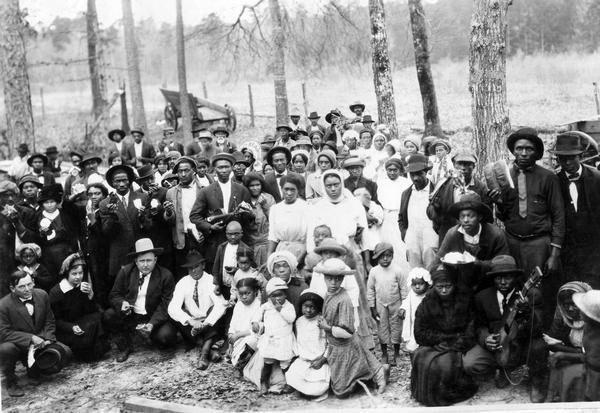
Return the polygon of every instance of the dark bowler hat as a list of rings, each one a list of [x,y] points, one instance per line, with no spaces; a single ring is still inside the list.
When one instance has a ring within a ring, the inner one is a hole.
[[[46,155],[57,154],[58,152],[57,147],[55,146],[49,146],[48,148],[47,146],[45,153]]]
[[[131,134],[132,136],[135,133],[141,134],[143,136],[145,135],[144,131],[139,127],[133,129],[132,128],[130,132]]]
[[[192,251],[185,257],[185,261],[181,266],[184,268],[194,268],[200,264],[206,262],[205,258],[200,252],[196,251]]]
[[[281,153],[285,154],[286,158],[286,164],[287,164],[291,163],[292,157],[290,150],[286,147],[282,146],[275,146],[269,150],[266,156],[266,163],[272,166],[272,162],[273,156],[277,153]]]
[[[292,128],[287,124],[279,124],[276,126],[276,130],[283,128],[284,129],[288,130],[288,132],[292,132]]]
[[[330,111],[325,117],[326,122],[330,124],[332,123],[331,120],[332,116],[341,117],[341,113],[339,110],[335,109],[334,109]]]
[[[80,164],[82,166],[87,162],[95,160],[98,164],[102,163],[102,158],[96,154],[90,153],[86,153],[83,157]]]
[[[26,182],[30,182],[37,186],[37,187],[42,189],[43,185],[39,180],[37,176],[30,174],[29,174],[22,176],[18,183],[18,187],[21,191],[23,186]]]
[[[180,163],[188,163],[190,164],[192,169],[195,171],[197,170],[197,162],[191,157],[187,156],[183,156],[179,158],[178,158],[173,167],[173,172],[175,175],[178,171]],[[206,164],[208,167],[208,162]]]
[[[122,165],[117,165],[113,166],[107,170],[106,175],[106,180],[111,186],[113,178],[116,173],[122,172],[126,173],[130,182],[134,182],[136,178],[134,170],[130,166],[121,164]]]
[[[230,154],[225,152],[222,152],[215,155],[211,158],[211,166],[215,166],[215,163],[220,160],[224,160],[229,162],[232,166],[234,165],[236,161],[234,157]]]
[[[589,141],[589,135],[579,131],[568,131],[557,136],[554,149],[549,151],[550,152],[556,155],[578,155],[583,153]]]
[[[147,164],[137,169],[138,178],[135,180],[138,181],[138,182],[142,180],[146,179],[154,175],[153,165]]]
[[[457,219],[459,215],[460,211],[467,209],[474,210],[482,215],[483,219],[481,221],[490,223],[493,222],[493,214],[490,208],[481,201],[481,197],[475,192],[468,192],[461,196],[460,200],[450,206],[449,211],[450,215]]]
[[[308,117],[308,119],[320,119],[320,114],[319,116],[317,112],[311,112]]]
[[[214,127],[212,131],[213,135],[214,135],[218,132],[220,132],[225,133],[227,137],[230,135],[230,131],[228,129],[225,125],[216,125],[218,126]]]
[[[408,158],[406,170],[408,172],[417,172],[425,170],[426,171],[432,168],[432,166],[426,156],[417,152],[416,154],[411,154]]]
[[[113,141],[114,141],[114,135],[116,134],[120,135],[122,139],[125,138],[126,134],[122,129],[114,129],[108,132],[108,138]]]
[[[537,131],[530,127],[526,127],[518,130],[510,134],[507,139],[506,144],[510,152],[514,154],[514,147],[517,140],[524,139],[528,140],[533,143],[536,150],[537,155],[537,159],[541,159],[543,157],[544,149],[544,145],[542,139],[538,135]]]
[[[364,115],[362,119],[362,123],[374,123],[374,121],[371,115]]]
[[[41,153],[33,153],[27,160],[27,164],[32,167],[32,163],[34,159],[39,158],[43,161],[43,165],[45,166],[48,164],[48,160],[47,156]]]
[[[158,255],[162,254],[164,248],[155,248],[151,239],[149,238],[141,238],[135,242],[135,247],[134,251],[128,254],[128,256],[133,257],[137,257],[137,256],[145,253],[152,252]]]
[[[38,349],[34,354],[34,365],[42,374],[54,374],[60,371],[69,360],[72,354],[69,348],[63,345],[56,343],[51,343],[42,349]]]
[[[505,274],[523,275],[523,270],[518,267],[515,260],[512,256],[508,255],[498,255],[491,260],[491,267],[489,272],[487,272],[487,275],[494,277],[498,275]]]

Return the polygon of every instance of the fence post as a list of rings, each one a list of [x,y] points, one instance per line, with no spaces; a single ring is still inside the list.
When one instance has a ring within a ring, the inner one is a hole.
[[[205,81],[202,82],[203,93],[204,99],[208,99],[207,90]]]
[[[45,108],[44,97],[43,88],[40,88],[40,92],[41,106],[42,119],[45,120]]]
[[[250,117],[250,127],[254,127],[255,126],[255,122],[254,109],[253,100],[252,89],[250,84],[248,84],[248,95],[249,99]]]
[[[304,82],[301,84],[302,88],[302,92],[303,104],[305,115],[305,117],[308,117],[308,102],[306,94],[306,86]]]

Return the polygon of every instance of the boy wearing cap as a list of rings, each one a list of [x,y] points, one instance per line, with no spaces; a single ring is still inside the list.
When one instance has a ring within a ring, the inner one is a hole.
[[[43,186],[37,177],[33,175],[29,174],[22,177],[19,181],[18,185],[20,192],[21,196],[21,200],[16,205],[32,209],[33,211],[37,211],[39,209],[39,205],[37,201],[39,192]]]

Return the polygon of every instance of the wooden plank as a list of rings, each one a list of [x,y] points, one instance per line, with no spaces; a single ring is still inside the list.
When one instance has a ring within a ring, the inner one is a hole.
[[[128,412],[159,413],[181,413],[204,412],[217,412],[218,410],[169,402],[150,399],[135,396],[127,399],[124,404],[124,410]]]

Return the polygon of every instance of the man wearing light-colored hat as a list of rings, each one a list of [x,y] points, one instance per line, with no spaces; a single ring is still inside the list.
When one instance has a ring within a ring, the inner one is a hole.
[[[122,267],[117,275],[113,288],[109,295],[109,300],[112,307],[105,312],[105,317],[107,324],[116,334],[116,343],[120,352],[116,359],[117,363],[125,361],[133,351],[132,333],[138,332],[160,348],[170,347],[176,345],[177,332],[174,326],[169,322],[168,307],[172,297],[175,285],[171,272],[165,268],[157,265],[157,257],[163,252],[163,248],[155,248],[150,238],[141,238],[135,242],[135,250],[128,255],[135,261]]]
[[[377,197],[377,184],[373,181],[364,177],[363,173],[365,166],[365,161],[358,157],[350,157],[343,162],[342,167],[348,171],[350,176],[344,180],[344,187],[352,193],[358,188],[364,188],[368,190],[372,201],[379,204]]]

